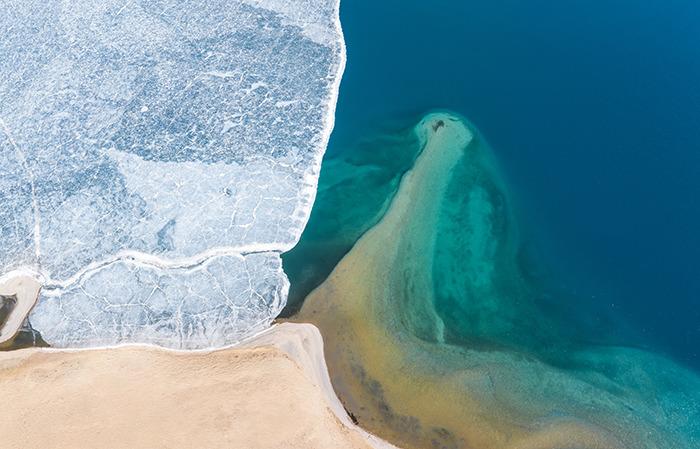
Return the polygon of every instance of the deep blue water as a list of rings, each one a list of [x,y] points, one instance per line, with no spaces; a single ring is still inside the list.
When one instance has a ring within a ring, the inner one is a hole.
[[[329,155],[353,146],[348,143],[391,121],[412,118],[433,108],[449,108],[466,116],[480,129],[496,152],[517,202],[519,215],[562,286],[576,293],[585,303],[570,305],[619,317],[639,333],[643,343],[660,349],[700,369],[700,235],[700,3],[695,0],[645,1],[621,0],[434,0],[430,2],[398,0],[346,0],[341,3],[341,18],[348,48],[348,64],[343,80]]]

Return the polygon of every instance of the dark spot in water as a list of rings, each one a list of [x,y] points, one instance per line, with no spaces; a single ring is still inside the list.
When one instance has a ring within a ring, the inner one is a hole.
[[[0,295],[0,330],[6,322],[15,306],[17,301],[16,295],[8,296]]]
[[[413,416],[397,414],[386,400],[383,388],[380,382],[368,376],[366,372],[362,366],[356,364],[351,367],[352,372],[361,385],[369,394],[372,399],[372,408],[378,413],[385,424],[405,435],[409,435],[414,439],[418,438],[421,432],[421,424],[419,420]]]
[[[344,409],[346,413],[354,424],[359,424],[359,422],[357,418],[347,407],[343,406]]]
[[[438,130],[439,129],[445,125],[444,121],[443,120],[439,120],[434,124],[433,124],[432,128],[434,132],[437,132]]]
[[[8,345],[0,347],[0,352],[9,351],[32,347],[50,347],[50,345],[44,340],[39,332],[32,327],[31,323],[27,318],[22,328]]]
[[[444,428],[440,427],[441,428],[433,428],[432,432],[434,436],[431,439],[431,444],[434,449],[458,449],[460,446],[455,436],[448,430]]]

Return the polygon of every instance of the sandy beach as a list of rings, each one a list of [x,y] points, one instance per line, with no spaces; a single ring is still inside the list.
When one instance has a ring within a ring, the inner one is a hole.
[[[300,448],[359,449],[392,447],[363,431],[353,424],[332,390],[323,358],[322,339],[313,325],[285,323],[275,326],[239,347],[221,350],[190,352],[165,350],[144,346],[126,346],[106,349],[76,350],[27,349],[0,354],[0,394],[3,399],[3,418],[0,422],[3,449],[60,448]]]

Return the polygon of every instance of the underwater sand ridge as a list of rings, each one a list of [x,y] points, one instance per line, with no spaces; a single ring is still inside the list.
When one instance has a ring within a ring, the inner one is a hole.
[[[575,368],[564,370],[521,348],[551,339],[556,351],[570,351],[568,344],[556,342],[557,328],[542,331],[546,337],[511,333],[528,331],[527,322],[532,319],[530,333],[538,334],[540,323],[547,323],[546,318],[518,316],[518,309],[509,312],[489,335],[504,341],[493,349],[476,349],[466,344],[474,329],[458,330],[454,325],[467,316],[486,329],[489,323],[478,321],[499,315],[499,309],[521,299],[507,296],[518,289],[522,280],[514,278],[510,235],[498,235],[508,229],[497,223],[509,214],[508,205],[497,199],[500,184],[493,180],[488,149],[458,116],[447,113],[433,113],[425,117],[415,128],[425,140],[425,147],[410,171],[405,174],[389,208],[378,224],[366,232],[335,268],[326,281],[308,296],[295,320],[312,322],[322,330],[333,385],[346,408],[370,431],[405,448],[554,449],[568,448],[599,449],[677,448],[692,449],[700,445],[700,413],[698,409],[700,386],[697,376],[659,355],[623,347],[584,347],[557,356],[569,358]],[[446,237],[435,224],[453,199],[445,195],[455,183],[454,175],[469,174],[462,187],[468,201],[459,209],[468,216],[461,232],[469,235],[458,245],[468,263],[452,276],[467,273],[469,295],[462,311],[439,310],[441,305],[436,294],[436,242]],[[520,307],[519,313],[535,314],[536,307],[529,303]],[[505,350],[507,336],[516,341]],[[470,316],[471,306],[480,311]]]

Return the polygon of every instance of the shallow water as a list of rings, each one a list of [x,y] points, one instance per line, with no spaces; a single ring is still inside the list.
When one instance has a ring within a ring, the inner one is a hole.
[[[396,191],[401,177],[411,166],[421,147],[410,126],[405,126],[397,129],[388,129],[356,143],[351,150],[328,155],[324,160],[316,200],[317,207],[313,209],[301,243],[291,251],[283,255],[284,270],[292,281],[287,304],[282,316],[288,316],[297,311],[305,297],[328,276],[335,265],[346,254],[361,235],[381,218]]]
[[[674,448],[691,449],[700,444],[700,377],[661,356],[619,344],[614,333],[592,331],[577,308],[551,308],[542,297],[549,293],[545,282],[528,274],[520,251],[518,225],[512,213],[507,190],[488,146],[473,128],[451,113],[428,115],[415,129],[422,152],[404,176],[380,219],[364,233],[323,282],[305,300],[295,319],[312,322],[320,327],[333,384],[347,409],[368,429],[406,448],[444,447],[465,448]]]
[[[634,448],[693,448],[700,445],[700,396],[698,344],[700,340],[700,247],[698,195],[700,191],[700,46],[700,5],[688,0],[666,2],[507,0],[486,1],[374,2],[361,0],[343,3],[341,14],[348,50],[348,63],[341,88],[334,133],[323,166],[318,195],[309,224],[298,246],[282,258],[291,282],[289,315],[304,305],[294,319],[314,321],[322,330],[334,387],[360,424],[405,447]],[[400,219],[389,218],[400,184],[423,149],[419,136],[410,132],[425,112],[450,107],[472,132],[471,154],[442,174],[423,181],[423,189],[441,188],[417,201],[415,188]]]
[[[368,142],[377,141],[376,149],[383,149],[382,139],[393,139],[392,130],[409,128],[428,110],[448,107],[473,121],[493,147],[509,187],[509,195],[518,219],[532,274],[549,278],[550,287],[573,299],[562,307],[579,309],[592,329],[603,327],[620,333],[619,339],[659,350],[699,370],[700,314],[700,233],[700,206],[700,83],[700,26],[700,3],[690,0],[629,2],[625,0],[597,1],[437,0],[432,2],[351,0],[341,3],[341,19],[348,49],[348,64],[342,82],[335,127],[323,170],[321,188],[328,188],[335,177],[328,161],[361,156]],[[348,208],[365,208],[364,202],[341,202],[328,207],[321,192],[313,213],[317,218],[335,216],[342,222]],[[312,219],[299,247],[312,242],[319,227],[333,227],[327,219]],[[338,258],[334,256],[315,265],[316,256],[305,265],[307,274],[323,264],[326,274]],[[347,240],[342,251],[319,248],[313,255],[322,257],[346,251]],[[286,263],[294,290],[298,284],[294,264]],[[324,241],[334,240],[338,234],[327,229]],[[382,188],[375,183],[366,191],[370,196]],[[362,175],[352,174],[358,186],[362,184]]]

